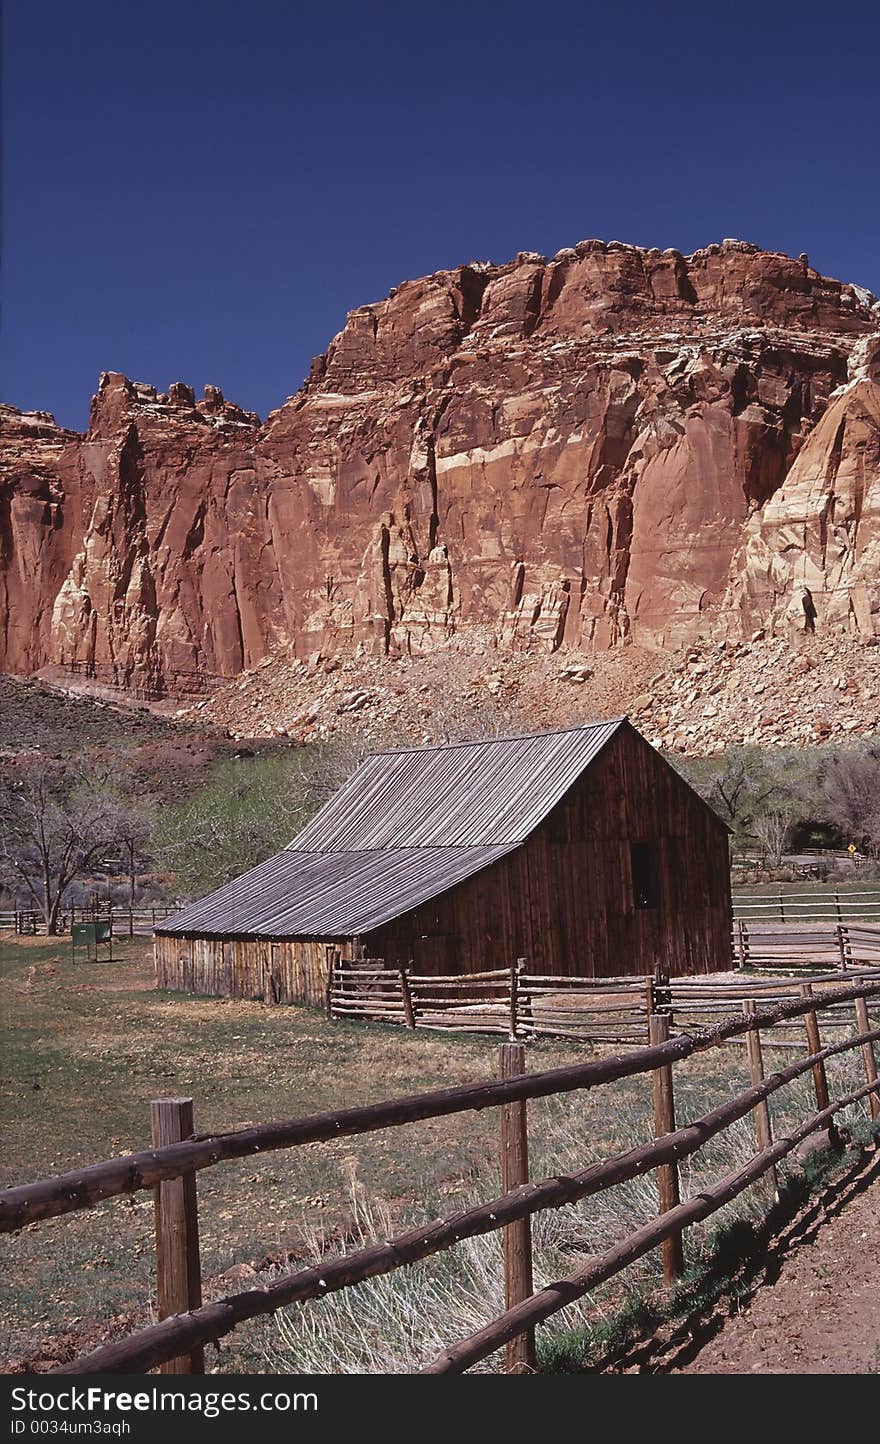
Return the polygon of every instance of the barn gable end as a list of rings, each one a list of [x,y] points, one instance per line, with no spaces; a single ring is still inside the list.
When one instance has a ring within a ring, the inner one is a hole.
[[[611,976],[649,972],[658,965],[673,975],[714,972],[730,966],[731,909],[727,828],[720,818],[633,727],[621,727],[526,842],[490,868],[364,938],[368,952],[401,966],[412,959],[417,972],[458,972],[506,964],[523,955],[535,971],[573,976]],[[633,846],[655,848],[657,905],[638,907],[633,878]]]

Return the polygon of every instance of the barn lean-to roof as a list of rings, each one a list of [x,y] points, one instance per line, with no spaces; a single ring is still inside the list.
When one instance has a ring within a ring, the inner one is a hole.
[[[165,920],[157,932],[200,936],[349,937],[367,933],[439,895],[496,861],[526,841],[627,719],[614,719],[546,733],[372,754],[287,847],[257,867]]]

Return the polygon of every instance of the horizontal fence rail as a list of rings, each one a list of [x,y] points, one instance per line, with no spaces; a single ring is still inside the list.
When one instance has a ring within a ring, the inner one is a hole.
[[[732,960],[735,967],[776,969],[795,968],[846,968],[855,963],[880,964],[880,925],[873,927],[856,923],[837,923],[832,926],[806,925],[792,922],[772,924],[738,919],[732,929]]]
[[[576,1272],[552,1284],[508,1311],[483,1329],[445,1350],[421,1372],[428,1374],[462,1372],[489,1356],[510,1339],[542,1322],[620,1272],[629,1265],[694,1224],[712,1215],[757,1181],[806,1138],[831,1123],[837,1112],[871,1094],[875,1096],[879,1085],[875,1082],[852,1092],[813,1116],[787,1136],[754,1157],[747,1166],[685,1203],[676,1205]]]
[[[114,937],[150,936],[157,925],[180,909],[178,905],[163,904],[152,906],[127,907],[116,905],[103,905],[96,908],[76,906],[63,909],[58,918],[55,936],[69,934],[74,924],[96,922],[109,923]],[[46,923],[43,914],[32,908],[0,910],[0,932],[8,932],[20,935],[46,935]]]
[[[100,1201],[150,1187],[157,1189],[157,1250],[167,1276],[190,1280],[172,1312],[160,1289],[160,1322],[121,1340],[111,1341],[54,1373],[132,1372],[160,1367],[168,1373],[201,1369],[202,1349],[245,1320],[385,1274],[482,1233],[504,1229],[506,1286],[503,1312],[482,1330],[445,1348],[422,1372],[451,1372],[465,1370],[506,1344],[509,1371],[531,1366],[530,1329],[655,1247],[664,1248],[664,1277],[670,1283],[681,1268],[681,1230],[710,1215],[768,1173],[805,1138],[825,1127],[833,1140],[837,1113],[867,1099],[874,1122],[880,1114],[880,1087],[875,1050],[880,1028],[869,1023],[868,1009],[880,999],[880,980],[857,979],[817,990],[810,981],[797,984],[797,996],[760,1006],[750,997],[740,998],[741,1013],[689,1034],[670,1037],[668,1016],[653,1016],[654,1043],[615,1056],[531,1074],[526,1072],[523,1045],[506,1043],[500,1079],[209,1137],[196,1136],[0,1193],[0,1227],[6,1232],[54,1215],[93,1207]],[[492,1200],[377,1243],[205,1305],[201,1303],[195,1180],[196,1171],[232,1158],[333,1139],[486,1107],[501,1110],[502,1193]],[[528,1181],[526,1101],[603,1085],[644,1073],[654,1080],[654,1139],[573,1174]],[[585,1198],[651,1170],[658,1172],[660,1215],[571,1275],[532,1293],[530,1220],[534,1214]],[[674,1121],[673,1064],[738,1037],[749,1039],[750,1086],[697,1120],[677,1128]],[[758,1151],[745,1167],[681,1202],[677,1162],[750,1113],[754,1115]],[[782,1138],[773,1139],[767,1102],[786,1085],[811,1073],[817,1109]],[[802,1056],[767,1077],[762,1072],[760,1040],[799,1020],[803,1028]],[[865,1084],[832,1101],[825,1062],[851,1052],[861,1055]],[[188,1099],[154,1104],[154,1122],[164,1116],[174,1137],[191,1122]],[[849,1009],[849,1035],[822,1044],[818,1019],[834,1021],[842,1009]],[[703,980],[678,984],[702,1003]]]
[[[880,888],[867,888],[850,891],[822,889],[791,891],[782,889],[760,893],[734,893],[732,899],[734,921],[758,922],[767,921],[811,923],[880,920]]]
[[[331,1018],[382,1022],[416,1028],[497,1034],[516,1040],[549,1037],[595,1042],[637,1045],[648,1040],[651,1016],[664,1013],[671,1021],[695,1014],[708,1022],[739,1012],[745,997],[771,1002],[797,997],[797,973],[769,980],[755,977],[671,979],[661,973],[598,979],[530,973],[524,958],[515,967],[461,975],[418,976],[406,968],[386,967],[381,959],[344,959],[337,957],[331,964],[326,1010]],[[834,972],[808,974],[817,985],[838,983],[856,968],[861,976],[880,975],[880,929],[868,947],[845,949],[839,939],[832,954]]]

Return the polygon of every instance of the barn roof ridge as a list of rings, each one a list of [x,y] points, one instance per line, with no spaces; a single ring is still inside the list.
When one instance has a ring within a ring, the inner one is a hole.
[[[482,739],[479,754],[468,743],[371,753],[285,848],[290,852],[348,852],[402,848],[449,848],[520,843],[529,836],[626,722],[624,718],[521,736]]]
[[[365,753],[365,759],[371,757],[398,756],[410,753],[424,753],[450,750],[465,747],[484,746],[517,741],[525,741],[588,730],[593,728],[617,726],[630,721],[628,713],[613,717],[592,719],[562,727],[544,729],[534,732],[505,733],[483,738],[465,738],[450,742],[415,745],[396,748],[378,748]]]

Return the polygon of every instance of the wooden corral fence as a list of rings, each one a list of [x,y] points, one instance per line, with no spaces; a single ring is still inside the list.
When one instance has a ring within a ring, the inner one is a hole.
[[[94,921],[109,922],[114,937],[150,936],[159,922],[178,910],[177,906],[167,905],[145,906],[132,908],[108,905],[96,908],[75,906],[65,909],[58,919],[58,933],[68,934],[73,924]],[[42,914],[33,909],[0,909],[0,932],[8,932],[20,935],[45,935],[46,927]]]
[[[854,890],[806,889],[798,891],[777,890],[761,893],[734,893],[732,899],[734,920],[757,924],[764,922],[837,923],[851,921],[880,921],[880,888],[865,888]]]
[[[548,1036],[618,1044],[641,1044],[648,1038],[652,1016],[663,1015],[670,1021],[686,1023],[692,1015],[704,1024],[740,1011],[745,1000],[768,1003],[788,1001],[796,997],[804,973],[770,979],[751,975],[671,979],[661,973],[600,979],[530,974],[525,958],[512,967],[456,976],[427,976],[385,966],[382,959],[344,959],[337,953],[331,960],[326,996],[326,1011],[330,1018],[390,1023],[414,1028],[500,1034],[514,1040]],[[810,983],[822,987],[841,982],[851,971],[850,963],[832,973],[810,973]],[[880,936],[878,932],[877,966],[859,966],[860,977],[880,977]]]
[[[387,969],[381,959],[344,959],[338,956],[331,963],[327,993],[327,1013],[332,1018],[351,1018],[402,1024],[411,1028],[450,1029],[459,1032],[499,1033],[512,1039],[548,1035],[582,1037],[609,1042],[644,1042],[654,980],[647,976],[601,979],[531,975],[523,958],[512,967],[462,975],[417,975],[409,969]]]
[[[734,922],[732,933],[732,958],[734,966],[762,969],[808,967],[817,968],[850,967],[853,963],[880,964],[880,928],[854,923],[837,923],[832,926],[805,925],[792,922],[772,924],[739,920]]]
[[[503,1043],[499,1079],[206,1137],[193,1134],[192,1100],[159,1100],[151,1108],[152,1148],[0,1193],[0,1231],[9,1232],[142,1190],[154,1189],[159,1323],[102,1346],[54,1371],[69,1374],[202,1371],[204,1346],[222,1338],[243,1321],[343,1289],[453,1247],[462,1240],[503,1229],[505,1269],[504,1307],[488,1326],[448,1344],[421,1372],[462,1372],[505,1346],[509,1373],[534,1368],[534,1327],[647,1253],[662,1248],[665,1280],[670,1284],[681,1269],[682,1230],[706,1218],[763,1178],[775,1189],[777,1164],[809,1136],[824,1129],[834,1141],[836,1114],[865,1100],[875,1125],[880,1117],[880,1088],[875,1049],[880,1027],[871,1025],[867,1009],[880,999],[880,981],[855,980],[816,994],[804,983],[802,996],[764,1008],[747,999],[741,1014],[689,1035],[671,1036],[667,1016],[651,1018],[651,1044],[627,1053],[529,1075],[522,1043]],[[201,1300],[197,1172],[227,1161],[491,1107],[500,1109],[501,1194],[487,1202],[205,1305]],[[652,1075],[654,1139],[572,1174],[528,1180],[528,1100],[591,1089],[637,1075]],[[535,1294],[531,1282],[531,1218],[539,1212],[586,1198],[653,1170],[657,1173],[658,1213],[630,1235]],[[750,1086],[697,1120],[679,1128],[675,1119],[674,1064],[738,1037],[747,1039]],[[689,1198],[681,1199],[678,1163],[751,1113],[757,1150],[746,1164]],[[780,1088],[811,1073],[816,1109],[782,1136],[774,1137],[770,1101]],[[762,1051],[780,1025],[800,1022],[807,1053],[765,1077]],[[826,1060],[851,1052],[860,1057],[865,1082],[831,1101]],[[820,1019],[841,1008],[850,1010],[850,1035],[830,1043],[820,1038]]]

